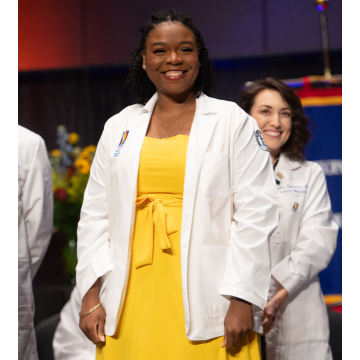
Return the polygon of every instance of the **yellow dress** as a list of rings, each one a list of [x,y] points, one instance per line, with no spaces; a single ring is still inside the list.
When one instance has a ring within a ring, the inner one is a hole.
[[[179,135],[164,140],[145,137],[141,152],[138,179],[138,193],[129,282],[123,310],[113,336],[106,336],[105,345],[98,345],[96,351],[96,359],[101,360],[222,360],[229,359],[260,360],[259,335],[253,332],[248,335],[241,348],[228,351],[222,347],[223,336],[205,341],[191,341],[186,338],[182,296],[180,253],[180,235],[182,215],[182,200],[184,183],[186,158],[189,136]]]

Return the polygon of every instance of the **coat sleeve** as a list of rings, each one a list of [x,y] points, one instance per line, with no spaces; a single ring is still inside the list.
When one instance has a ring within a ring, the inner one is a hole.
[[[234,212],[231,227],[231,236],[228,257],[220,293],[223,295],[234,296],[245,300],[260,308],[264,308],[266,302],[270,279],[271,271],[270,267],[269,238],[278,224],[279,212],[276,196],[276,187],[269,152],[259,147],[254,132],[259,129],[255,120],[238,108],[235,113],[236,116],[244,119],[240,127],[235,133],[233,144],[232,166],[231,166],[233,206]]]
[[[39,268],[48,247],[53,231],[53,195],[51,169],[45,144],[42,138],[38,135],[38,143],[22,190],[23,210],[28,244],[31,260],[31,275],[33,279]]]
[[[325,176],[320,166],[316,163],[312,163],[311,175],[309,180],[307,196],[305,200],[299,232],[296,245],[289,255],[286,257],[272,269],[272,274],[279,283],[287,290],[290,295],[292,294],[321,271],[327,267],[335,251],[338,231],[338,226],[332,219],[331,204],[327,189]]]
[[[78,263],[76,267],[76,282],[82,298],[98,278],[113,270],[112,264],[110,260],[109,237],[108,229],[109,225],[106,188],[106,174],[108,163],[108,150],[107,123],[98,144],[92,165],[89,180],[85,191],[84,196],[77,233],[77,251]]]
[[[55,360],[84,360],[95,359],[96,346],[84,335],[79,326],[79,314],[81,307],[81,301],[80,294],[76,286],[72,291],[70,299],[65,305],[60,314],[60,322],[56,329],[53,340],[53,348]]]

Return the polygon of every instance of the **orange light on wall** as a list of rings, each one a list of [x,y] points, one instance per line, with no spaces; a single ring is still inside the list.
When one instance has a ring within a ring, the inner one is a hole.
[[[81,16],[81,0],[66,0],[58,1],[50,0],[46,1],[40,0],[19,0],[18,7],[18,71],[24,71],[41,69],[77,67],[82,65]]]

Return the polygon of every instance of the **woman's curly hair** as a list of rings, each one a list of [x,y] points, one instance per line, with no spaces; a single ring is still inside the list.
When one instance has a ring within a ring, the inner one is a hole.
[[[302,162],[305,161],[304,153],[306,145],[311,138],[311,134],[308,128],[309,124],[314,125],[309,118],[305,116],[300,100],[291,87],[279,80],[271,77],[267,77],[269,78],[253,81],[243,92],[240,97],[239,106],[242,108],[249,114],[254,103],[255,97],[262,91],[266,89],[278,91],[285,102],[287,103],[291,110],[292,114],[291,120],[292,124],[291,134],[287,142],[281,147],[281,152],[286,154],[290,160]]]
[[[176,21],[184,25],[192,31],[196,40],[199,53],[199,60],[201,65],[198,76],[194,84],[193,90],[197,99],[202,92],[207,95],[210,95],[211,91],[215,89],[215,79],[214,74],[206,46],[200,31],[193,23],[189,15],[172,10],[155,13],[151,15],[151,20],[140,29],[142,36],[136,47],[132,52],[132,56],[129,73],[125,85],[131,93],[135,94],[136,99],[139,103],[144,105],[153,95],[157,91],[154,85],[150,80],[146,73],[142,68],[142,54],[145,50],[145,46],[147,38],[151,30],[155,28],[158,24],[165,22],[172,22]]]

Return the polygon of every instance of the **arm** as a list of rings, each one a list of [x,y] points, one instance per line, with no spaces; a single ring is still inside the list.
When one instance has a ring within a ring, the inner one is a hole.
[[[271,234],[277,226],[279,215],[274,177],[269,153],[260,148],[255,138],[254,133],[258,128],[254,119],[247,116],[235,136],[233,148],[232,185],[234,204],[234,213],[231,228],[230,248],[221,290],[221,294],[239,298],[242,302],[232,298],[225,320],[225,337],[223,345],[229,348],[239,345],[241,340],[253,327],[254,323],[252,309],[252,304],[256,307],[264,308],[266,301],[270,278],[270,258],[268,241]],[[246,114],[237,114],[242,117]]]
[[[31,260],[31,276],[34,277],[42,261],[48,247],[51,238],[53,227],[53,197],[51,169],[47,154],[46,147],[43,139],[39,136],[36,150],[27,175],[22,192],[23,206],[23,211],[28,244]]]
[[[272,269],[272,275],[287,291],[291,295],[321,271],[327,267],[332,257],[335,250],[338,230],[338,226],[331,218],[331,205],[329,196],[327,190],[325,176],[319,164],[313,163],[308,188],[308,192],[304,204],[298,237],[296,245],[290,254]]]
[[[108,215],[106,189],[106,169],[108,160],[107,151],[107,138],[105,130],[104,130],[97,147],[93,163],[91,169],[89,180],[85,191],[84,196],[77,233],[78,240],[77,245],[77,251],[78,263],[76,269],[76,282],[82,299],[99,277],[112,270],[111,260],[110,262],[108,228],[109,224]]]
[[[85,312],[89,310],[99,303],[100,282],[100,278],[113,269],[112,263],[110,259],[109,240],[108,228],[109,226],[106,190],[106,175],[108,159],[106,125],[99,142],[91,169],[90,176],[85,192],[77,234],[78,238],[77,250],[78,262],[76,269],[76,280],[82,301],[81,313]],[[104,340],[105,311],[101,305],[98,309],[86,316],[80,318],[80,327],[89,339],[95,343]]]
[[[241,298],[261,308],[265,306],[270,280],[270,257],[268,240],[278,223],[279,214],[274,177],[269,153],[261,149],[257,143],[253,133],[258,129],[254,119],[248,115],[235,135],[233,157],[233,180],[232,184],[234,204],[234,213],[231,228],[231,236],[229,253],[220,294]]]

